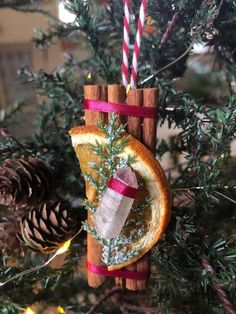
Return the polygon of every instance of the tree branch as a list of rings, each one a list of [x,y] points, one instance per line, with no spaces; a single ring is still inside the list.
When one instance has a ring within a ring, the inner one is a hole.
[[[209,264],[209,261],[205,258],[203,258],[202,261],[202,266],[209,276],[212,283],[212,286],[213,288],[217,294],[224,308],[228,314],[236,314],[236,310],[234,306],[229,299],[227,294],[224,290],[223,285],[218,283],[214,280],[214,275],[215,271],[213,267]]]
[[[115,294],[123,292],[125,290],[122,287],[116,286],[111,289],[107,290],[92,306],[86,313],[87,314],[91,314],[95,313],[98,308],[99,308],[102,303]]]
[[[0,4],[0,8],[9,8],[20,7],[25,5],[29,5],[33,3],[33,1],[31,0],[2,0]]]
[[[156,314],[160,313],[160,309],[156,308],[146,307],[142,307],[137,305],[129,304],[125,302],[121,304],[124,309],[129,310],[133,312],[139,313],[150,314]]]
[[[171,20],[168,23],[164,33],[162,37],[158,48],[160,49],[164,47],[165,46],[167,42],[170,38],[174,30],[180,19],[181,15],[181,13],[180,12],[176,12],[173,16]]]

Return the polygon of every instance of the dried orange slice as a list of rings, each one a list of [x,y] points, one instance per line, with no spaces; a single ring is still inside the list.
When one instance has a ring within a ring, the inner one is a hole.
[[[121,236],[112,240],[113,242],[104,247],[104,251],[103,258],[109,270],[119,269],[135,262],[151,249],[155,243],[159,240],[165,229],[168,223],[170,214],[170,193],[167,181],[165,175],[161,166],[150,151],[136,139],[129,135],[127,139],[127,143],[122,152],[117,157],[125,160],[130,156],[135,156],[135,162],[131,166],[142,186],[138,197],[135,201],[122,232]],[[95,179],[99,178],[96,172],[89,167],[89,162],[101,163],[101,159],[91,150],[91,145],[100,145],[105,147],[108,141],[104,133],[98,128],[94,126],[80,126],[73,128],[70,132],[73,146],[80,162],[82,173],[88,173]],[[89,202],[98,203],[96,189],[86,182],[86,192]],[[109,260],[106,259],[109,254]]]

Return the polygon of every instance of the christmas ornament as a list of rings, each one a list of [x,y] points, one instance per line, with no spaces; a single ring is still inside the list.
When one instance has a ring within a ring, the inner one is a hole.
[[[108,186],[107,190],[104,194],[96,211],[94,215],[94,220],[95,228],[99,236],[103,238],[108,240],[119,236],[132,207],[134,200],[137,196],[138,192],[138,186],[137,179],[135,175],[132,171],[130,167],[124,167],[119,169],[115,172],[114,177],[110,179],[107,185]]]
[[[63,206],[58,202],[51,205],[44,204],[36,209],[31,209],[28,213],[26,217],[21,220],[20,228],[20,232],[19,236],[27,246],[36,251],[40,251],[44,253],[48,253],[56,251],[62,244],[70,239],[77,233],[78,229],[78,223],[75,215],[73,211]]]
[[[149,257],[144,256],[160,238],[165,229],[169,219],[170,211],[170,197],[168,185],[161,167],[152,153],[156,154],[156,136],[158,88],[152,88],[136,90],[137,74],[141,40],[143,34],[147,4],[147,0],[142,0],[139,13],[138,24],[133,54],[130,84],[129,86],[129,66],[130,0],[124,0],[124,30],[122,76],[123,87],[119,85],[97,86],[84,86],[85,127],[74,128],[71,132],[72,143],[76,152],[86,183],[86,193],[88,200],[87,208],[89,209],[88,220],[84,224],[84,228],[88,231],[87,254],[88,284],[93,287],[98,287],[105,281],[106,277],[114,277],[117,284],[132,290],[145,290],[150,271]],[[123,167],[129,166],[137,176],[138,184],[142,188],[130,209],[125,201],[124,216],[121,220],[118,213],[122,213],[121,199],[111,200],[113,196],[110,190],[110,180],[114,180],[114,175]],[[135,137],[122,134],[121,130],[127,122],[127,132]],[[112,112],[118,115],[114,123]],[[134,157],[135,161],[131,162],[130,154]],[[100,130],[95,126],[100,122]],[[110,117],[110,125],[106,126]],[[127,140],[127,144],[121,147]]]
[[[35,157],[29,157],[16,160],[12,159],[6,159],[3,164],[0,168],[0,204],[3,205],[8,206],[27,207],[35,205],[48,198],[51,192],[52,187],[53,183],[53,176],[51,171],[49,167],[41,160]]]
[[[128,105],[125,104],[126,96],[126,91],[124,86],[117,85],[101,86],[94,85],[84,87],[85,122],[91,129],[91,125],[96,125],[98,121],[107,123],[108,119],[107,112],[114,112],[128,116],[128,123],[127,127],[128,133],[134,135],[137,139],[141,141],[155,154],[156,148],[157,105],[158,89],[153,88],[138,90],[130,90],[128,94],[127,101]],[[84,227],[89,229],[88,236],[87,262],[88,272],[88,282],[90,286],[97,287],[103,283],[106,278],[111,276],[115,277],[116,283],[122,285],[131,290],[142,290],[146,288],[147,280],[149,273],[149,262],[146,256],[138,260],[137,263],[127,266],[134,261],[132,249],[126,250],[126,270],[114,270],[111,272],[112,267],[108,262],[109,268],[109,272],[104,262],[107,252],[111,251],[114,256],[123,256],[119,252],[115,252],[113,247],[112,249],[98,243],[93,233],[94,219],[93,213],[91,211],[88,215],[88,224]],[[93,151],[85,149],[86,145],[81,145],[81,152],[74,142],[77,130],[71,130],[72,142],[79,158],[83,171],[90,176],[96,181],[99,177],[89,165],[89,161],[96,165],[100,172],[100,176],[104,177],[104,175],[107,171],[100,167],[101,158]],[[163,187],[160,191],[161,199],[165,201],[163,218],[165,222],[160,235],[164,230],[168,220],[170,203],[169,189],[161,169],[160,177],[164,178]],[[97,195],[100,187],[96,187],[87,180],[86,183],[86,193],[89,202],[98,206],[98,202],[101,198]],[[90,148],[92,144],[100,143],[99,147],[103,147],[105,142],[96,142],[97,138],[88,132],[87,144]],[[142,198],[137,200],[144,212],[148,213],[144,195],[139,193]],[[133,225],[137,226],[138,222],[141,221],[139,227],[142,225],[142,219],[139,220],[138,216],[134,215]],[[125,122],[124,116],[119,116],[114,126],[118,127],[120,122]],[[107,139],[116,137],[117,132],[113,130],[113,134],[108,134]],[[116,160],[117,156],[110,156],[108,151],[105,155]],[[140,150],[134,153],[134,157],[141,152]],[[112,131],[112,126],[109,124],[108,130]],[[149,152],[152,156],[153,162],[156,163],[154,156]],[[158,217],[158,215],[153,215],[153,217]],[[143,173],[143,177],[147,176]],[[135,234],[135,227],[133,230]],[[156,196],[160,194],[156,193]],[[106,251],[104,256],[104,250]]]

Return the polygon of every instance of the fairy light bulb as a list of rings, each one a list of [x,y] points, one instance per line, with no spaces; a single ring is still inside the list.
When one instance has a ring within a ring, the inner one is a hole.
[[[58,306],[57,308],[58,314],[66,314],[66,313],[63,307],[62,306]]]
[[[66,252],[69,248],[71,244],[71,238],[70,240],[66,241],[57,251],[55,255],[60,255]]]
[[[24,314],[36,314],[36,312],[35,312],[29,307],[27,307],[23,313]]]
[[[32,267],[34,268],[27,269],[13,276],[2,282],[0,282],[0,287],[1,287],[10,282],[13,281],[18,278],[29,274],[39,270],[47,266],[55,257],[64,253],[68,250],[71,244],[71,242],[83,229],[83,227],[81,227],[79,231],[70,239],[61,245],[61,247],[55,252],[53,256],[48,259],[44,264],[38,266]],[[31,308],[27,308],[23,314],[35,314],[35,312],[33,312]]]

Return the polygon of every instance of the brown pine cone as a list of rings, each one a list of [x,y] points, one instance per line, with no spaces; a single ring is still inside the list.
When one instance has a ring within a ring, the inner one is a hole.
[[[0,228],[0,249],[3,253],[5,256],[5,254],[9,256],[14,254],[15,253],[23,254],[24,253],[24,249],[21,242],[18,237],[18,234],[17,236],[19,230],[20,222],[24,214],[24,211],[17,211],[13,212],[9,212],[5,218],[5,222],[1,223]]]
[[[36,251],[40,251],[44,253],[48,253],[53,252],[59,249],[59,247],[74,236],[78,230],[78,221],[76,216],[73,211],[63,206],[58,202],[51,205],[43,204],[39,209],[33,209],[28,212],[26,217],[22,218],[20,232],[20,237],[31,249]]]
[[[37,205],[42,201],[47,199],[50,195],[53,183],[53,177],[52,172],[46,164],[41,160],[35,157],[29,157],[16,160],[12,159],[6,159],[3,164],[0,168],[0,204],[3,205],[8,206],[27,207]]]

